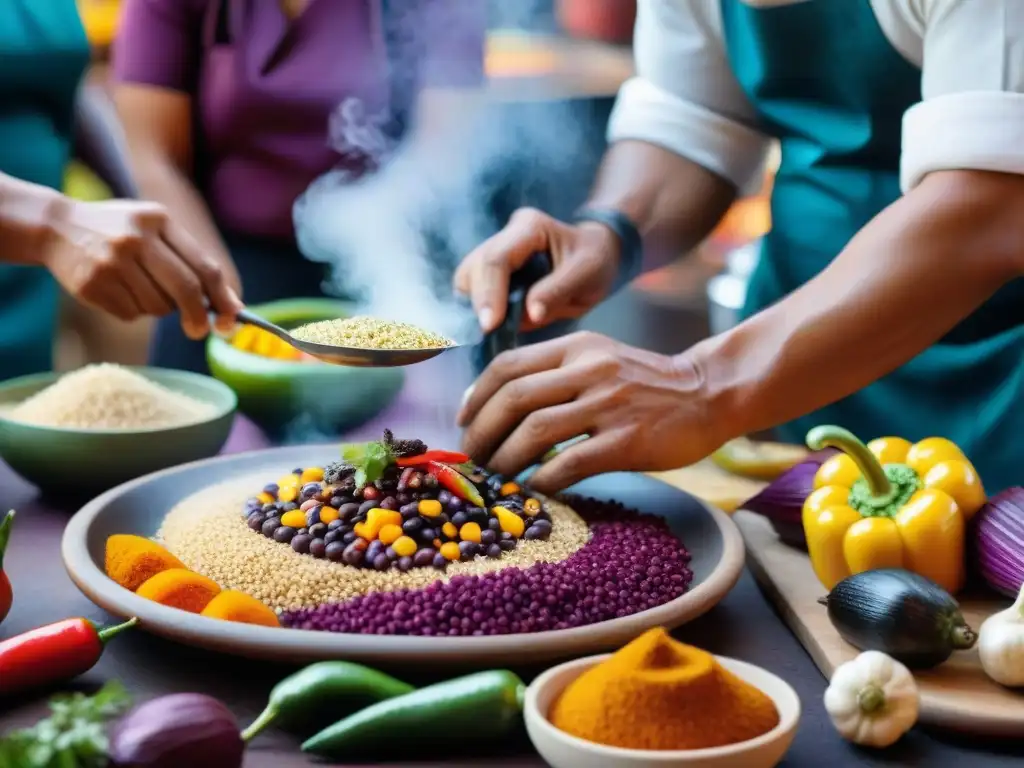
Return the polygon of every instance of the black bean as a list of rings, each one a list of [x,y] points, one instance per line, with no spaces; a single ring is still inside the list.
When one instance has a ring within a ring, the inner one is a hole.
[[[506,531],[502,531],[500,534],[500,539],[503,540],[512,540],[513,538],[512,534]]]
[[[362,515],[366,515],[370,510],[377,507],[377,499],[369,499],[361,503],[358,509],[358,514]]]
[[[502,550],[500,546],[496,543],[492,543],[487,547],[486,552],[487,556],[495,559],[500,558],[502,554]]]
[[[443,505],[447,506],[450,502],[452,498],[452,495],[450,491],[446,489],[441,489],[438,493],[437,500]]]
[[[444,525],[444,524],[452,521],[452,517],[448,514],[443,512],[434,520],[438,521],[434,524],[439,525]]]
[[[399,510],[404,518],[410,518],[418,515],[418,503],[414,502],[403,505]]]
[[[294,502],[287,502],[280,506],[283,512],[292,511],[298,509],[300,505]]]
[[[451,521],[456,527],[460,528],[470,520],[469,516],[466,511],[461,511],[456,513],[451,516]]]
[[[317,558],[324,558],[326,551],[326,542],[321,538],[313,538],[309,547],[309,551],[311,555]]]
[[[498,539],[497,533],[489,528],[488,528],[481,531],[480,538],[480,543],[484,546],[489,546],[496,543]]]
[[[301,493],[302,498],[307,499],[312,498],[320,493],[322,489],[321,485],[315,481],[302,486]]]
[[[391,561],[386,554],[382,553],[373,559],[372,564],[375,569],[379,571],[387,571],[391,565]]]
[[[486,509],[479,507],[470,507],[465,511],[471,521],[477,522],[484,525],[490,515]]]
[[[422,542],[431,543],[438,537],[438,532],[435,528],[429,527],[425,527],[417,534]]]
[[[346,544],[350,544],[358,538],[356,533],[353,531],[346,531],[342,536],[342,541]]]
[[[343,520],[349,520],[359,514],[360,510],[360,505],[353,502],[347,502],[338,507],[339,518]]]
[[[535,519],[533,523],[526,531],[524,537],[529,540],[545,540],[552,534],[552,526],[550,522],[545,520]]]
[[[287,505],[292,502],[277,501],[274,505],[276,511],[282,513],[286,510]]]
[[[424,474],[422,484],[423,482],[423,487],[430,489],[438,487],[438,480],[436,476],[429,472]]]
[[[265,520],[261,527],[261,532],[268,537],[272,537],[274,532],[281,524],[279,517],[272,517]]]
[[[363,561],[366,551],[366,543],[362,540],[352,541],[344,550],[342,557],[343,562],[349,565],[358,565]]]
[[[328,525],[318,522],[317,523],[310,525],[308,529],[309,533],[315,538],[321,538],[328,532]]]
[[[385,551],[386,556],[387,555],[388,559],[392,561],[396,561],[399,557],[396,551],[390,546],[388,546]]]
[[[264,514],[271,514],[277,512],[277,507],[275,503],[268,503],[264,504],[261,510]]]
[[[304,554],[308,553],[312,537],[307,534],[297,534],[291,541],[291,546],[294,551],[300,554]]]
[[[498,546],[504,551],[513,551],[516,547],[516,541],[513,539],[503,539],[498,542]]]
[[[345,525],[344,521],[340,519],[336,519],[328,523],[328,530],[337,530]]]
[[[378,555],[384,553],[384,545],[379,540],[375,540],[370,542],[367,549],[367,558],[372,561],[375,560]]]
[[[248,527],[253,530],[261,530],[265,518],[261,512],[254,512],[248,516],[247,521]]]
[[[325,550],[325,555],[327,559],[333,562],[340,562],[343,560],[343,556],[345,549],[345,545],[336,541],[327,544]]]
[[[446,570],[448,564],[448,560],[444,556],[438,553],[434,556],[432,565],[435,568],[442,571]]]
[[[304,528],[299,528],[297,531],[297,535],[302,534],[307,534],[308,532],[308,528],[302,527]]]
[[[488,529],[496,533],[496,534],[501,532],[500,522],[497,518],[493,517],[489,517],[487,523]]]
[[[395,497],[390,495],[385,498],[381,500],[378,506],[383,509],[392,510],[396,510],[400,507]]]
[[[463,509],[466,506],[464,501],[460,498],[458,496],[452,495],[446,506],[447,506],[448,510],[453,513]]]
[[[304,470],[304,468],[298,468],[292,470],[292,474],[298,475],[301,476]]]
[[[404,491],[400,491],[396,493],[395,497],[398,502],[400,507],[410,503],[412,499],[410,494]]]
[[[470,541],[461,541],[459,544],[459,548],[462,559],[469,559],[475,556],[479,550],[479,546],[477,543]]]
[[[336,542],[340,542],[342,537],[341,533],[336,530],[328,530],[324,536],[325,543],[329,545]]]
[[[408,534],[412,534],[422,529],[424,525],[422,518],[418,517],[412,517],[404,521],[402,525],[403,531]]]
[[[413,564],[417,567],[424,567],[430,565],[433,561],[437,551],[432,548],[422,548],[417,551],[413,557]]]
[[[320,522],[320,517],[322,505],[315,505],[307,510],[306,515],[306,520],[307,526],[311,527]]]
[[[275,483],[271,483],[263,487],[263,492],[267,493],[271,495],[276,495],[279,490],[279,485]]]
[[[296,529],[283,525],[276,528],[273,533],[273,537],[275,541],[282,543],[290,542],[296,533]]]
[[[400,558],[396,563],[396,567],[403,572],[407,572],[412,569],[413,565],[413,558],[406,556]]]

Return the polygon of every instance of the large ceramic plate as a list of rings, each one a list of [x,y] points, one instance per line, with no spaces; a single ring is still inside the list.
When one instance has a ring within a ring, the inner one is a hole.
[[[118,617],[138,616],[145,630],[182,643],[237,655],[299,663],[334,658],[383,663],[400,663],[429,660],[433,663],[522,663],[599,652],[620,646],[648,628],[658,626],[676,627],[702,614],[719,602],[736,583],[744,564],[744,546],[736,525],[724,514],[659,481],[641,475],[610,474],[576,485],[572,491],[598,498],[617,499],[646,513],[663,516],[692,555],[693,581],[689,592],[655,609],[585,627],[539,633],[498,636],[449,638],[346,634],[263,627],[224,622],[161,606],[127,591],[106,576],[103,568],[105,541],[112,534],[129,533],[151,537],[158,529],[165,514],[178,502],[202,488],[256,472],[275,478],[295,466],[335,460],[337,445],[298,446],[234,455],[196,462],[145,476],[110,490],[89,503],[68,523],[62,543],[63,559],[73,581],[92,601]]]

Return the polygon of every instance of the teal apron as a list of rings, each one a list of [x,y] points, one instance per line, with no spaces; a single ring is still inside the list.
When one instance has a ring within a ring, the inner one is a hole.
[[[756,9],[738,0],[721,0],[725,41],[731,66],[758,114],[762,130],[780,140],[781,160],[771,201],[772,230],[765,239],[759,264],[751,279],[745,310],[747,316],[777,301],[819,273],[869,220],[898,198],[902,115],[920,99],[921,70],[908,62],[890,45],[867,0],[805,0],[792,5]],[[810,427],[827,422],[846,426],[864,439],[896,434],[913,441],[932,435],[946,436],[961,446],[977,466],[989,493],[1024,481],[1024,324],[1024,281],[1018,280],[1004,288],[967,320],[903,367],[850,397],[780,427],[780,439],[801,443]]]
[[[75,93],[89,61],[89,47],[74,0],[3,0],[0,4],[0,171],[16,178],[54,188],[61,188],[72,142]],[[52,351],[58,311],[58,285],[43,268],[0,265],[0,379],[48,370],[52,367]]]

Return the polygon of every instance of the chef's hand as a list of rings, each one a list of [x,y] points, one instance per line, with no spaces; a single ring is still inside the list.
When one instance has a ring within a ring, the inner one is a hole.
[[[528,293],[523,331],[539,327],[558,320],[579,318],[608,295],[617,277],[621,248],[617,236],[604,225],[588,222],[577,225],[565,224],[537,210],[523,208],[514,213],[505,228],[480,245],[463,260],[454,277],[455,291],[470,297],[482,330],[486,333],[495,329],[505,317],[510,274],[522,267],[534,253],[544,251],[551,256],[553,272],[537,283]]]
[[[218,317],[218,326],[228,328],[242,305],[218,262],[204,251],[187,232],[170,220],[165,209],[159,204],[122,200],[99,202],[66,202],[50,222],[53,232],[47,239],[40,258],[41,262],[70,294],[86,304],[106,311],[122,320],[129,321],[144,315],[162,316],[180,309],[183,330],[190,338],[199,339],[210,332],[207,305]]]
[[[587,477],[611,471],[650,471],[674,469],[702,459],[725,441],[722,430],[709,415],[700,374],[684,356],[673,358],[634,348],[596,334],[584,332],[506,352],[495,359],[469,391],[457,420],[465,429],[463,448],[473,459],[499,473],[512,476],[530,466],[554,445],[584,434],[591,437],[573,445],[542,465],[531,478],[530,486],[544,493],[557,492]]]

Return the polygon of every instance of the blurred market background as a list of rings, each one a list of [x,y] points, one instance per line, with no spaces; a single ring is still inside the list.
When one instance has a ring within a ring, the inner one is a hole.
[[[635,15],[635,0],[530,0],[530,13],[509,13],[510,0],[491,0],[492,24],[488,39],[486,66],[492,101],[518,120],[544,120],[547,112],[570,110],[579,133],[567,145],[555,171],[538,172],[537,164],[524,156],[522,167],[503,182],[490,201],[498,222],[520,205],[532,205],[565,217],[583,200],[604,146],[603,131],[619,85],[632,74],[631,34]],[[770,226],[766,195],[771,181],[769,173],[760,196],[740,201],[712,237],[693,253],[681,254],[672,266],[646,276],[586,318],[585,326],[639,346],[666,353],[680,350],[712,332],[729,327],[743,298],[745,281],[756,260],[756,241]],[[123,323],[87,310],[66,298],[61,309],[61,330],[57,339],[57,367],[65,371],[99,359],[133,365],[144,363],[150,330],[149,322]],[[86,87],[107,88],[109,46],[118,34],[119,0],[78,0],[84,23],[95,53]],[[66,192],[79,198],[102,199],[110,193],[83,164],[73,160],[66,173]]]

